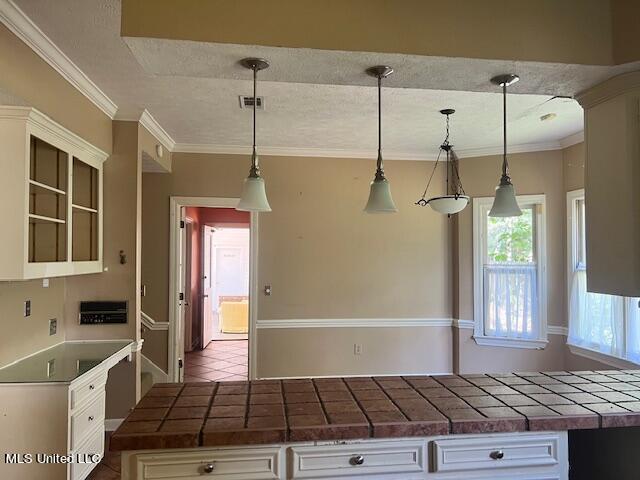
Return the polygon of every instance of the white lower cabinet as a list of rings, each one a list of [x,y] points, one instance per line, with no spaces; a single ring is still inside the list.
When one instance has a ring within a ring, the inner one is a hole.
[[[390,474],[396,475],[403,474],[403,478],[424,478],[423,473],[426,469],[426,443],[422,440],[409,440],[405,441],[367,442],[349,444],[325,445],[293,446],[289,448],[290,472],[290,477],[297,479],[323,479],[338,478],[354,476],[366,476]]]
[[[478,480],[501,479],[508,480],[568,480],[568,449],[566,432],[525,432],[505,434],[463,435],[385,440],[365,440],[342,442],[312,442],[258,447],[254,446],[140,451],[124,452],[122,458],[122,480],[182,480],[201,479],[206,477],[234,480],[300,479],[443,480],[461,479]]]

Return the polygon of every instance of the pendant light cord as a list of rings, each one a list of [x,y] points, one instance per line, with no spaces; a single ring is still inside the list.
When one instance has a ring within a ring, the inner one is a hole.
[[[507,86],[506,82],[502,84],[503,96],[503,154],[502,177],[504,179],[509,179],[508,172],[507,149],[507,106],[506,102],[507,90]]]
[[[381,126],[382,118],[381,93],[382,75],[378,75],[378,147],[377,168],[375,178],[375,180],[384,180],[383,160],[382,155],[382,124]]]

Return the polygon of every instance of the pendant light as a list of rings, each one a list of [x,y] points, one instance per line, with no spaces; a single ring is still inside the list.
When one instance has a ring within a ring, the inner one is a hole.
[[[470,197],[466,195],[459,176],[458,163],[458,158],[453,149],[453,145],[449,144],[449,117],[456,111],[453,109],[444,109],[439,112],[446,116],[446,136],[440,148],[434,167],[422,196],[415,204],[419,206],[425,206],[429,205],[432,209],[440,213],[450,215],[458,213],[464,209],[470,201]],[[445,195],[429,198],[428,200],[425,198],[431,182],[437,168],[442,152],[445,152],[446,158],[446,188]]]
[[[253,141],[250,174],[244,181],[241,197],[236,209],[240,211],[261,212],[270,212],[271,208],[266,195],[264,179],[260,176],[259,159],[256,149],[256,115],[257,93],[257,72],[264,69],[268,68],[269,64],[266,60],[257,58],[245,58],[239,63],[244,67],[253,71]]]
[[[520,79],[516,74],[504,74],[492,78],[491,82],[502,87],[503,99],[503,153],[502,174],[499,185],[496,189],[495,197],[493,205],[489,213],[490,217],[510,217],[523,215],[517,203],[514,188],[508,173],[507,150],[507,122],[506,105],[507,87],[515,83]]]
[[[396,213],[397,209],[393,201],[391,194],[389,181],[386,179],[383,168],[383,160],[381,150],[381,120],[382,116],[381,109],[381,87],[382,79],[387,77],[393,73],[393,68],[386,66],[376,66],[367,69],[366,73],[378,78],[378,146],[377,167],[374,179],[371,183],[369,197],[366,205],[364,209],[365,213]]]

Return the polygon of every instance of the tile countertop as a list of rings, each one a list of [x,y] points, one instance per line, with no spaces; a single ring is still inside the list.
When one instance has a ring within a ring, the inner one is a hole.
[[[230,445],[241,445],[308,441],[443,435],[448,434],[608,428],[640,425],[640,370],[602,371],[451,375],[442,376],[362,377],[246,381],[217,383],[155,384],[112,436],[110,442],[111,450],[130,450]]]

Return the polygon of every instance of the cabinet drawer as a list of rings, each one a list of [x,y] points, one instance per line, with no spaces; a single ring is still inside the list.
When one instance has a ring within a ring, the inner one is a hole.
[[[498,436],[489,436],[470,438],[455,438],[432,441],[432,468],[434,472],[469,471],[509,468],[551,466],[558,465],[559,459],[560,437],[556,434],[546,434],[541,434]]]
[[[389,473],[397,474],[423,472],[425,468],[425,443],[421,441],[396,441],[392,442],[329,445],[303,446],[290,448],[291,464],[291,478],[297,479],[306,478],[333,478],[343,476],[365,476]]]
[[[98,429],[91,432],[85,443],[78,447],[78,449],[72,452],[76,457],[76,461],[88,462],[86,463],[75,463],[71,464],[71,480],[84,480],[95,467],[97,463],[91,463],[90,455],[99,455],[101,460],[104,453],[104,447],[105,435],[103,429]]]
[[[71,416],[71,449],[74,450],[83,442],[89,433],[97,428],[104,434],[105,400],[105,396],[103,392],[97,397],[95,401],[82,410],[78,411]]]
[[[95,398],[104,393],[105,386],[107,378],[107,374],[105,372],[101,372],[85,380],[84,381],[71,389],[70,395],[71,411],[81,407],[85,404],[91,403]]]
[[[228,480],[271,480],[280,478],[280,447],[275,447],[261,448],[208,450],[140,454],[136,455],[136,470],[139,478],[146,480],[171,479],[218,478]]]

